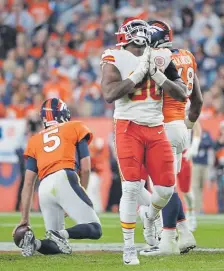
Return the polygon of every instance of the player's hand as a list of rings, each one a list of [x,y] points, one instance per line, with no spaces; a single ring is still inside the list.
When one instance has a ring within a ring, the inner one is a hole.
[[[140,62],[137,68],[136,69],[128,78],[133,81],[134,84],[136,85],[142,81],[145,76],[149,71],[149,63],[151,52],[152,49],[148,46],[145,49],[143,54],[140,58]]]
[[[184,121],[187,128],[188,129],[192,129],[195,123],[196,122],[191,122],[187,116]]]
[[[190,160],[194,157],[196,157],[198,153],[198,149],[195,148],[191,146],[185,153],[185,154],[182,156],[188,160]]]
[[[150,58],[150,62],[149,66],[150,64],[149,71],[150,76],[155,82],[155,83],[161,87],[167,79],[167,78],[164,74],[164,73],[160,71],[157,67],[155,63],[155,58],[151,53]]]
[[[15,233],[18,228],[22,226],[29,226],[29,223],[26,221],[21,221],[14,229],[12,232],[12,236],[14,236]]]

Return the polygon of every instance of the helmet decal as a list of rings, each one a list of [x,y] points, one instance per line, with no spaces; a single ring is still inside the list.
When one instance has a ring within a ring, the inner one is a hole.
[[[49,99],[44,102],[41,108],[40,115],[46,129],[46,127],[48,127],[57,123],[61,123],[66,122],[70,120],[70,112],[66,105],[62,100],[55,98],[51,99]]]

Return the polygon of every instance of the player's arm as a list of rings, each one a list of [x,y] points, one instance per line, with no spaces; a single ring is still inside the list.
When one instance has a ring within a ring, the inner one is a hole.
[[[154,71],[151,67],[150,70],[151,78],[162,88],[164,92],[168,93],[168,95],[177,100],[181,102],[185,101],[187,97],[186,92],[186,86],[181,79],[179,75],[173,62],[171,61],[170,63],[163,74],[160,70],[155,67]]]
[[[102,75],[102,79],[101,84],[103,95],[106,101],[106,102],[111,103],[127,94],[132,93],[135,87],[135,83],[130,79],[129,78],[124,80],[122,80],[121,75],[118,69],[112,64],[107,63],[103,65]]]
[[[22,225],[27,224],[28,226],[29,222],[29,215],[32,201],[33,197],[34,187],[37,177],[37,163],[35,158],[29,157],[28,158],[26,163],[26,167],[24,184],[22,192],[22,216],[20,224]]]
[[[192,129],[199,116],[200,115],[203,103],[203,100],[199,82],[197,75],[195,73],[193,88],[192,94],[190,98],[191,103],[190,106],[188,116],[186,120],[185,119],[186,126],[189,128],[187,129]]]
[[[102,79],[101,84],[102,90],[105,100],[109,103],[111,103],[124,96],[135,91],[135,87],[138,83],[142,82],[143,79],[148,72],[149,70],[149,60],[151,52],[150,48],[146,47],[142,56],[141,57],[139,64],[133,73],[130,74],[127,79],[123,80],[122,79],[120,72],[117,67],[113,64],[109,62],[106,62],[102,61],[103,65],[102,72]]]
[[[78,143],[77,144],[77,150],[78,156],[80,160],[80,173],[81,185],[86,189],[88,185],[89,181],[90,174],[91,170],[91,163],[89,151],[88,144],[88,142],[86,138],[84,138]]]

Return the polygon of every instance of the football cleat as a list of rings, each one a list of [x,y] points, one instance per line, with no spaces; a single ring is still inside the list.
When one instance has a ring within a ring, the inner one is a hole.
[[[158,246],[154,246],[150,248],[140,251],[140,255],[145,256],[153,256],[172,255],[176,255],[180,254],[180,252],[176,238],[171,237],[169,239],[168,236],[164,236],[164,230],[161,235],[161,240]]]
[[[69,244],[67,239],[62,237],[59,233],[59,232],[51,230],[49,230],[46,234],[46,238],[56,243],[60,251],[64,254],[70,254],[72,253],[72,249],[70,245]]]
[[[24,234],[23,243],[21,247],[22,249],[22,255],[25,257],[32,256],[34,254],[36,246],[35,239],[33,232],[30,230],[28,231]]]
[[[123,250],[123,261],[125,265],[138,265],[140,264],[139,260],[137,256],[137,251],[135,247],[136,246],[129,246],[131,247],[125,246]]]
[[[184,235],[183,233],[179,233],[179,238],[178,243],[180,251],[181,254],[189,253],[188,252],[196,247],[196,241],[191,231],[187,231],[189,232],[184,232]]]

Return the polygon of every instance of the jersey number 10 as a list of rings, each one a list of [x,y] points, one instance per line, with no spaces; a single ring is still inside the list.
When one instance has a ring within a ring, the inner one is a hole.
[[[55,134],[59,132],[59,129],[57,128],[55,129],[50,131],[43,134],[43,141],[45,145],[44,147],[44,151],[49,153],[50,152],[54,151],[56,149],[60,146],[61,141],[59,136],[55,135]]]

